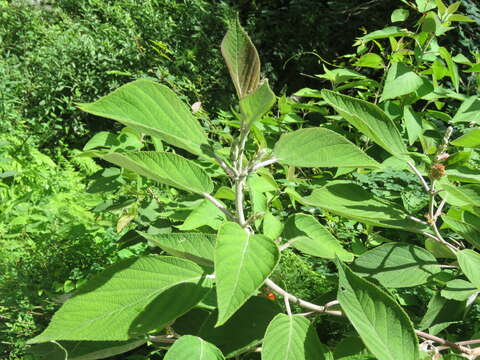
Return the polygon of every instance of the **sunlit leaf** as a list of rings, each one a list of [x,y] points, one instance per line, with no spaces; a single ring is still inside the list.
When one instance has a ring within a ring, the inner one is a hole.
[[[171,257],[151,255],[138,258],[133,258],[119,262],[91,279],[56,312],[46,330],[28,342],[39,343],[54,340],[127,340],[146,333],[151,330],[160,328],[189,310],[201,300],[211,288],[211,280],[205,277],[204,272],[199,266],[187,260]]]
[[[219,313],[217,326],[224,324],[260,287],[273,270],[279,259],[279,251],[277,245],[270,239],[261,235],[251,235],[237,223],[227,222],[218,231],[214,260],[215,266],[217,298]]]
[[[418,342],[411,322],[404,310],[387,294],[374,285],[354,274],[348,267],[337,261],[337,265],[339,273],[339,288],[337,297],[343,311],[354,327],[369,350],[380,360],[417,360],[419,356],[418,349]]]
[[[465,275],[468,279],[476,288],[480,290],[480,254],[474,251],[469,249],[465,249],[457,252],[457,257],[460,267]]]
[[[166,152],[138,151],[139,152],[115,153],[98,153],[98,156],[105,160],[163,184],[169,185],[187,191],[198,193],[209,193],[213,191],[213,184],[207,173],[199,166],[192,161],[175,154]]]
[[[224,360],[224,357],[221,351],[214,345],[205,341],[201,338],[195,336],[187,335],[177,339],[165,355],[164,359],[167,360]]]
[[[283,314],[278,314],[271,322],[268,327],[265,336],[262,348],[262,360],[321,360],[325,359],[319,339],[314,326],[306,317],[299,315],[290,316]]]
[[[322,94],[326,102],[332,106],[341,116],[360,131],[371,139],[376,143],[394,156],[400,156],[407,151],[401,135],[393,121],[377,106],[368,102],[348,96],[323,89]]]
[[[290,165],[301,167],[379,167],[378,163],[341,135],[325,128],[306,128],[282,135],[274,148],[274,156],[278,158],[280,162]]]
[[[142,133],[157,137],[170,144],[179,147],[196,154],[202,154],[201,146],[208,143],[207,137],[201,126],[188,107],[172,90],[165,86],[146,79],[140,79],[125,85],[95,102],[87,104],[79,104],[80,109],[92,114],[115,120]]]

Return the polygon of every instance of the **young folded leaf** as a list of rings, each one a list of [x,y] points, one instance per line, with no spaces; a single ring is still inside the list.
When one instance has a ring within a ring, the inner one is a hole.
[[[282,135],[276,144],[273,151],[274,155],[282,163],[289,165],[301,167],[357,167],[374,168],[379,167],[379,163],[370,157],[340,134],[325,128],[306,128]]]
[[[114,340],[121,341],[143,335],[154,329],[158,329],[185,313],[198,303],[212,288],[211,280],[206,278],[202,268],[190,261],[178,258],[150,255],[144,257],[128,259],[115,264],[90,280],[56,312],[46,330],[28,342],[33,344],[55,340],[88,340],[95,341]]]
[[[244,98],[240,100],[241,118],[243,122],[246,129],[249,129],[256,121],[260,120],[262,116],[270,110],[275,103],[276,99],[275,95],[269,86],[268,81],[265,81],[256,91],[250,94]]]
[[[279,259],[279,250],[276,244],[270,239],[261,235],[250,235],[238,224],[231,222],[226,222],[218,231],[214,258],[216,281],[217,298],[219,314],[216,326],[222,325],[258,290],[265,280],[273,271]]]
[[[285,314],[278,314],[271,322],[268,327],[265,336],[262,348],[262,360],[326,360],[323,349],[313,324],[305,317],[301,315],[297,315],[289,316]]]
[[[214,345],[205,341],[199,337],[188,335],[186,335],[175,341],[168,351],[165,355],[164,360],[223,360],[225,359],[221,351]]]
[[[142,151],[137,152],[117,153],[97,153],[96,155],[105,160],[163,184],[169,185],[183,190],[200,194],[205,193],[211,193],[213,190],[213,184],[207,173],[199,166],[192,161],[173,153],[164,152]]]
[[[233,83],[237,92],[238,98],[242,99],[257,90],[260,79],[260,60],[256,49],[248,35],[242,27],[238,17],[230,24],[228,31],[223,40],[221,46],[221,51],[227,65]]]
[[[377,106],[369,102],[344,95],[329,90],[323,89],[322,93],[324,100],[329,104],[346,120],[358,130],[367,136],[372,140],[391,154],[398,157],[406,157],[402,155],[408,151],[402,139],[402,137],[394,122],[386,115],[384,111]]]
[[[170,89],[165,86],[146,79],[140,79],[125,85],[92,103],[79,104],[79,108],[84,111],[95,115],[115,120],[142,133],[159,138],[167,143],[186,150],[197,155],[202,154],[201,145],[208,145],[208,139],[204,131],[185,103]]]
[[[375,355],[378,360],[419,360],[418,343],[412,323],[404,311],[391,296],[387,294],[371,283],[354,274],[351,270],[337,259],[337,266],[339,274],[339,286],[337,298],[345,314],[355,328],[368,349]]]

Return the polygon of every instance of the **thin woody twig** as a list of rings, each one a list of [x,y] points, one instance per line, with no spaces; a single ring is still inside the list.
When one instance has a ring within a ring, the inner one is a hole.
[[[461,352],[466,354],[470,354],[472,353],[472,349],[468,348],[457,343],[454,343],[442,338],[429,334],[419,330],[415,330],[415,333],[421,338],[433,341],[442,345],[444,345],[457,350]]]
[[[265,160],[265,161],[254,164],[252,168],[248,171],[252,173],[259,169],[275,163],[279,161],[278,160],[277,158],[271,158],[273,159]]]
[[[341,316],[344,314],[340,311],[334,310],[329,310],[324,306],[320,306],[309,302],[299,298],[289,293],[274,282],[270,279],[266,279],[265,284],[267,286],[279,294],[284,297],[288,297],[289,301],[295,303],[304,308],[312,310],[319,313],[323,313],[336,316]]]
[[[207,193],[203,193],[202,195],[220,210],[228,217],[232,219],[233,220],[237,219],[236,218],[228,209],[215,198],[211,195]]]
[[[412,170],[417,176],[421,182],[422,184],[422,185],[427,193],[430,193],[430,188],[429,186],[419,171],[411,161],[407,161],[407,163]]]

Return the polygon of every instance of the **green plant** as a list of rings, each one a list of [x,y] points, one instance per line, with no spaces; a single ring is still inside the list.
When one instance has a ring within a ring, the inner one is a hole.
[[[239,101],[229,125],[238,129],[233,136],[219,139],[219,132],[207,134],[185,103],[169,88],[144,78],[125,85],[94,103],[80,105],[81,109],[92,114],[116,120],[153,146],[156,151],[140,151],[117,147],[107,133],[96,138],[87,154],[122,167],[129,176],[140,177],[193,194],[191,200],[200,202],[179,227],[154,233],[143,231],[137,233],[167,253],[167,257],[154,254],[119,261],[84,284],[54,315],[48,328],[29,342],[40,357],[63,356],[94,359],[114,356],[150,342],[167,351],[164,359],[193,359],[255,358],[260,351],[262,359],[324,359],[351,357],[407,360],[436,357],[444,349],[452,360],[458,353],[474,359],[478,352],[469,346],[479,340],[464,340],[447,332],[448,338],[436,336],[470,312],[480,290],[478,235],[480,231],[478,153],[479,140],[477,127],[451,141],[453,129],[434,122],[411,133],[414,108],[436,106],[435,117],[454,124],[478,119],[477,97],[472,95],[463,102],[453,120],[440,110],[445,104],[439,99],[462,98],[457,92],[459,80],[452,56],[435,39],[449,28],[451,20],[465,20],[452,5],[447,9],[441,1],[418,0],[411,6],[423,13],[416,32],[390,27],[360,38],[361,64],[385,69],[380,84],[348,69],[325,70],[336,91],[303,89],[297,96],[322,97],[322,103],[300,104],[281,99],[281,117],[266,116],[277,101],[266,80],[261,80],[258,53],[237,19],[232,22],[221,46]],[[338,293],[329,293],[332,282],[325,282],[318,304],[290,293],[275,281],[274,270],[288,248],[318,258],[325,277],[333,277]],[[387,182],[388,198],[365,184],[393,177],[418,191],[412,178],[402,170],[407,169],[413,174],[427,199],[407,212],[392,181]],[[357,334],[323,346],[309,315],[335,316],[347,320],[348,335]],[[298,119],[285,126],[287,107],[324,114],[322,126],[287,130],[302,122]],[[338,240],[332,232],[339,229],[334,216],[351,219],[368,241],[349,244]],[[411,313],[407,287],[417,287],[433,295],[424,314]],[[380,54],[364,54],[371,42],[383,50],[380,39],[387,38],[393,52],[381,52],[390,62],[385,68]],[[283,306],[262,296],[264,286],[285,302]],[[440,87],[437,61],[449,80]],[[372,174],[369,181],[360,182],[351,173]],[[456,157],[462,166],[450,167],[447,161]],[[163,217],[171,221],[172,215],[165,206]],[[405,9],[393,13],[404,20]],[[345,96],[341,91],[352,91],[357,97]],[[169,204],[168,199],[158,198],[157,202]],[[328,114],[330,106],[338,115]],[[275,132],[261,131],[271,126]]]

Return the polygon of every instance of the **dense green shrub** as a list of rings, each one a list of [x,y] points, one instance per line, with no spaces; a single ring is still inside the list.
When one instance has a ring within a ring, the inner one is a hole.
[[[85,193],[86,186],[85,177],[99,170],[98,166],[91,160],[75,160],[75,164],[57,156],[57,162],[35,149],[27,135],[20,136],[18,132],[16,136],[0,135],[0,324],[0,358],[22,354],[24,343],[37,329],[45,326],[52,311],[56,309],[63,294],[71,292],[87,278],[111,262],[130,254],[125,252],[118,254],[118,246],[114,241],[121,236],[114,231],[118,214],[98,214],[91,210],[106,198],[100,193]]]
[[[193,101],[201,101],[216,106],[226,99],[222,94],[226,82],[222,80],[225,69],[219,60],[219,48],[210,44],[219,42],[224,26],[223,20],[231,11],[221,3],[211,3],[201,0],[194,0],[182,2],[167,0],[132,1],[128,0],[107,2],[98,0],[64,1],[54,2],[52,6],[30,6],[23,2],[9,2],[2,0],[0,4],[1,13],[0,30],[0,73],[3,77],[0,86],[1,109],[0,131],[8,131],[23,124],[42,147],[49,151],[55,145],[63,142],[74,145],[85,143],[85,135],[109,126],[75,110],[75,102],[88,102],[135,78],[142,77],[152,77],[170,85]]]

